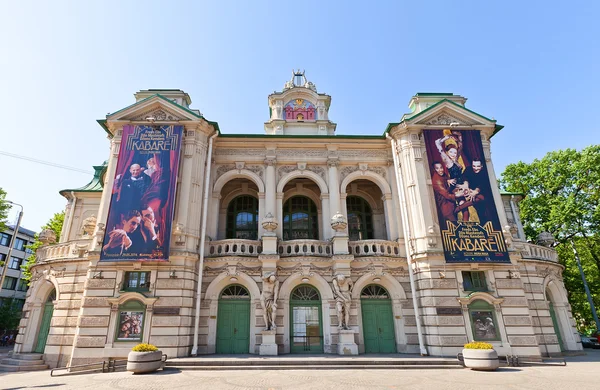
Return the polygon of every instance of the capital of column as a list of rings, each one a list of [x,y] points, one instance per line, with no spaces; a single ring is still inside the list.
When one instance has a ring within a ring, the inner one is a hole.
[[[264,159],[264,164],[270,167],[274,167],[276,165],[277,161],[278,160],[274,157],[268,157]]]
[[[283,199],[284,197],[284,193],[282,192],[277,192],[276,194],[276,198],[279,199]]]
[[[328,199],[330,198],[330,196],[327,192],[326,194],[321,194],[320,197],[321,200]]]
[[[212,195],[213,198],[217,199],[221,199],[222,197],[221,193],[219,192],[213,192]]]
[[[338,167],[340,163],[338,158],[336,157],[334,158],[329,158],[327,161],[328,168],[329,167]]]
[[[341,194],[340,192],[340,199],[345,200],[347,198],[348,194],[346,192],[342,192]]]
[[[258,195],[259,199],[265,199],[265,192],[259,192]]]

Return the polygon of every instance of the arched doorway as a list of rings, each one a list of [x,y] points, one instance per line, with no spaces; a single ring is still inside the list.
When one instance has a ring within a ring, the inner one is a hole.
[[[389,294],[382,286],[376,285],[368,285],[361,291],[361,307],[362,317],[363,335],[365,347],[365,353],[396,353],[396,345],[392,307],[392,303]]]
[[[56,299],[56,291],[57,290],[53,289],[48,296],[44,305],[41,323],[38,333],[36,345],[34,351],[36,353],[44,353],[45,348],[51,324],[52,314],[53,316],[54,302]]]
[[[290,349],[291,353],[323,353],[323,339],[322,320],[321,299],[319,293],[313,286],[307,285],[300,285],[293,290],[290,299],[290,338],[291,342]]]
[[[548,301],[549,311],[553,326],[555,334],[557,338],[561,353],[564,349],[563,343],[560,326],[558,321],[556,311],[555,311],[550,291],[547,288],[546,293],[546,300]]]
[[[240,285],[230,285],[223,289],[219,299],[217,319],[217,328],[216,353],[223,354],[245,354],[249,353],[250,328],[250,295],[247,289]]]

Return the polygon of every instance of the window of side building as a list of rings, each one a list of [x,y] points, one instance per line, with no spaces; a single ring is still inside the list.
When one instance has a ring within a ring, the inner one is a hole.
[[[12,236],[6,233],[0,233],[0,245],[4,246],[8,246],[12,237]]]
[[[21,291],[24,292],[28,290],[28,288],[27,281],[23,279],[20,279],[17,287],[17,291]]]
[[[465,291],[488,291],[485,275],[485,271],[462,271],[463,283],[463,287]]]
[[[9,263],[9,267],[10,269],[19,270],[21,266],[23,259],[11,256],[11,259]]]
[[[15,289],[17,282],[17,278],[6,276],[4,280],[4,282],[2,286],[2,289],[13,290]]]
[[[27,241],[20,238],[16,238],[15,240],[14,249],[21,251],[24,251],[25,249],[25,245],[27,245]]]
[[[133,271],[131,272],[125,272],[125,275],[123,285],[123,291],[149,291],[150,283],[150,272]]]

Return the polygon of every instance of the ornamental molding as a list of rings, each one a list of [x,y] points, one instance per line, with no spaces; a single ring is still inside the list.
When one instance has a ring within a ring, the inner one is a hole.
[[[457,113],[445,110],[441,112],[417,122],[415,124],[434,125],[443,125],[447,126],[451,124],[456,123],[459,125],[471,126],[472,125],[482,125],[483,123],[473,120]]]
[[[130,120],[137,121],[147,121],[146,117],[147,118],[150,116],[154,117],[156,121],[173,121],[186,120],[189,118],[184,118],[178,115],[171,111],[164,108],[165,107],[158,108],[154,107],[154,108],[144,111],[133,116]]]
[[[338,152],[339,158],[352,158],[356,157],[369,158],[377,158],[386,159],[391,156],[391,152],[386,149],[380,150],[360,150],[342,150]]]
[[[340,181],[343,181],[346,177],[352,173],[357,171],[361,171],[363,175],[368,171],[376,174],[386,179],[387,171],[385,168],[377,166],[375,167],[370,167],[365,163],[361,163],[356,166],[346,166],[340,170]]]
[[[277,173],[279,179],[280,179],[287,174],[292,173],[290,172],[298,171],[302,173],[305,171],[309,171],[314,173],[318,175],[325,180],[326,176],[325,170],[323,167],[319,166],[306,165],[305,163],[299,163],[296,165],[285,165],[278,167]]]
[[[216,170],[216,175],[215,179],[217,179],[226,173],[233,170],[237,170],[239,174],[243,170],[247,170],[252,172],[256,174],[261,178],[263,178],[264,168],[260,165],[251,165],[247,166],[242,162],[236,162],[235,164],[231,164],[223,165],[218,166]]]
[[[251,156],[260,156],[264,157],[266,154],[266,149],[225,149],[215,148],[214,154],[218,156],[230,156],[234,155]]]
[[[543,278],[545,278],[549,276],[558,280],[561,281],[563,280],[561,273],[556,269],[553,267],[544,267],[536,266],[536,270],[539,276]]]

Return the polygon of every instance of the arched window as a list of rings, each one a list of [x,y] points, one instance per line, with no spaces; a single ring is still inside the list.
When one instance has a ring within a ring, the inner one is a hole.
[[[468,305],[469,315],[473,332],[474,341],[500,341],[500,335],[494,311],[494,306],[483,300],[479,299],[473,301]]]
[[[374,239],[372,210],[367,201],[360,197],[356,196],[348,196],[347,199],[348,223],[349,239],[353,241],[370,239]]]
[[[227,286],[221,293],[220,299],[250,299],[250,295],[247,289],[240,285],[235,284]]]
[[[315,203],[307,197],[303,196],[296,196],[287,200],[283,207],[283,240],[306,239],[313,239],[318,240],[319,235],[318,228],[318,213]]]
[[[390,297],[387,291],[382,287],[378,285],[368,285],[362,290],[361,295],[361,299],[389,299]]]
[[[227,212],[226,229],[226,238],[230,239],[234,238],[243,239],[256,240],[258,237],[258,200],[254,197],[245,195],[234,198],[229,204]]]

